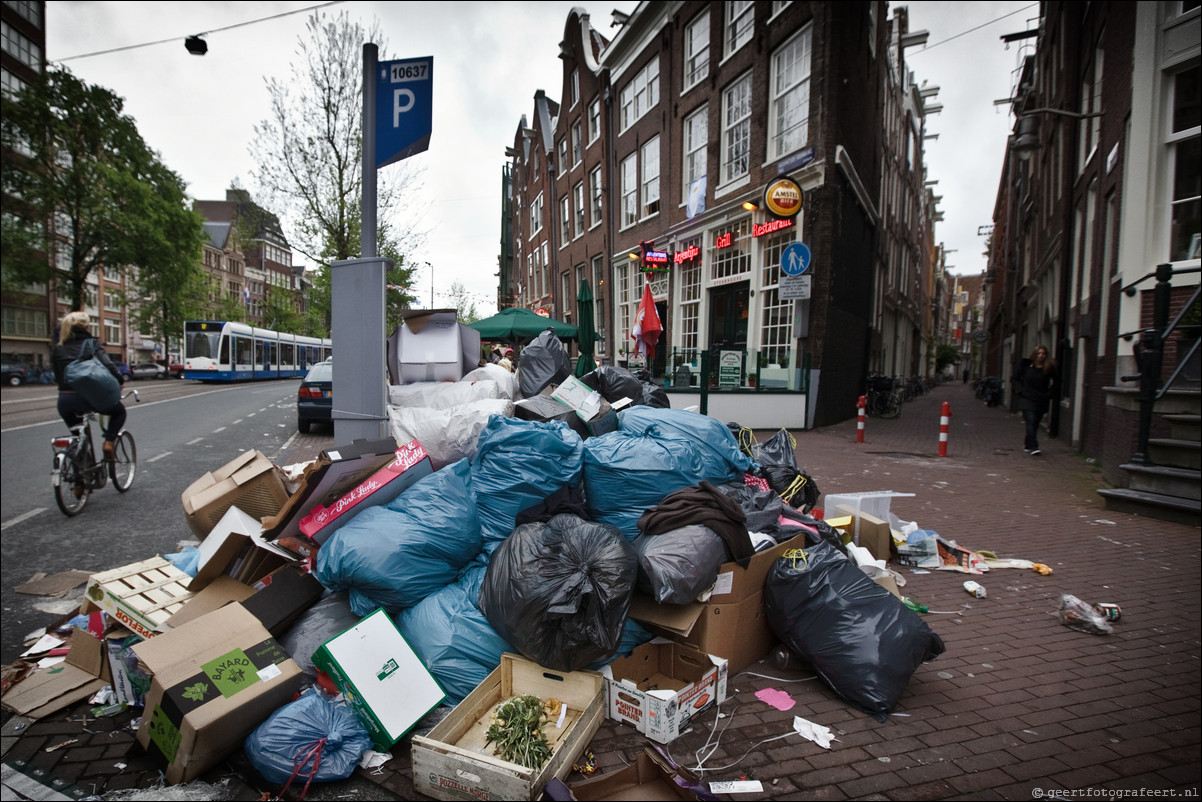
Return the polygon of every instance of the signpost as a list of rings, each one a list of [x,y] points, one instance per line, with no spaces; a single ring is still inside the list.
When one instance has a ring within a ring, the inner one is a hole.
[[[410,59],[379,62],[376,71],[376,154],[375,165],[376,169],[428,150],[432,128],[432,56]]]

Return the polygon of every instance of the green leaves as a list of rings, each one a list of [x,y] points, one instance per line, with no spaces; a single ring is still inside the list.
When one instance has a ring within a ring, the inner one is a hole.
[[[530,768],[539,769],[552,753],[542,727],[549,725],[548,716],[544,713],[544,701],[535,695],[521,695],[504,702],[497,709],[485,736],[487,742],[495,744],[494,751],[505,760]]]

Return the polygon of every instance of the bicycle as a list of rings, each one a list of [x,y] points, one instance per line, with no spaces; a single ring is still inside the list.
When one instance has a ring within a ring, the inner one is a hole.
[[[891,378],[875,374],[869,376],[866,397],[866,413],[870,416],[888,419],[896,418],[900,415],[902,403],[901,391],[893,388],[895,383]]]
[[[123,428],[114,442],[114,460],[97,461],[92,434],[91,422],[98,419],[98,412],[84,414],[82,423],[71,428],[70,436],[53,438],[51,444],[54,451],[51,476],[57,505],[66,516],[73,517],[82,512],[92,491],[103,488],[111,477],[115,490],[123,493],[131,487],[136,473],[136,445],[131,434]],[[136,403],[141,403],[137,390],[129,390],[121,395],[122,400],[132,393]]]

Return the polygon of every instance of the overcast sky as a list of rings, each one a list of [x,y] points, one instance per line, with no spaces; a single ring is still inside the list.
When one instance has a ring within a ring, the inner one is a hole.
[[[558,100],[562,73],[557,53],[569,9],[578,5],[592,14],[593,27],[612,38],[611,10],[633,11],[637,2],[346,2],[327,5],[325,14],[347,11],[368,29],[378,19],[388,47],[380,59],[434,56],[434,116],[430,150],[410,160],[426,170],[420,204],[428,210],[429,244],[414,260],[435,266],[418,277],[413,289],[421,304],[429,304],[432,275],[436,306],[451,305],[451,283],[462,282],[482,317],[495,311],[497,256],[499,249],[501,172],[520,117],[532,113],[534,91],[542,89]],[[233,181],[253,190],[249,151],[254,125],[268,117],[265,78],[288,75],[313,2],[82,2],[51,0],[47,4],[47,59],[61,63],[83,80],[109,88],[124,99],[145,140],[186,183],[194,199],[221,199]],[[916,82],[938,86],[942,112],[929,118],[928,131],[940,137],[927,143],[928,180],[937,180],[944,220],[936,229],[936,241],[955,251],[947,261],[960,273],[976,273],[984,268],[982,226],[990,225],[1006,138],[1011,127],[1007,106],[995,107],[992,101],[1009,96],[1018,62],[1019,46],[1006,47],[998,37],[1034,26],[1039,4],[1032,2],[910,2],[911,13],[911,30],[929,30],[927,46],[906,52]],[[188,35],[208,32],[209,51],[203,58],[188,54],[182,42]],[[82,58],[74,57],[117,48],[130,49]],[[223,32],[219,28],[264,20]]]

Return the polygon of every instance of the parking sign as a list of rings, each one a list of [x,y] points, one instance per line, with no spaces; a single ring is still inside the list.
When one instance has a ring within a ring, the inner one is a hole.
[[[377,64],[376,113],[376,169],[428,150],[432,128],[432,56],[382,62]]]

